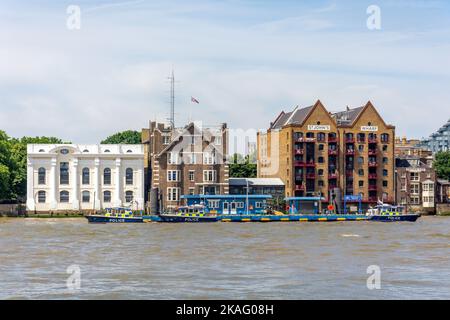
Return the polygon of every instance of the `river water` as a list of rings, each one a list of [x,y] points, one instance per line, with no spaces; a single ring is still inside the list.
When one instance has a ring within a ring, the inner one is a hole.
[[[176,224],[125,224],[90,225],[83,219],[40,219],[0,218],[0,299],[420,299],[450,299],[450,217],[423,217],[415,223],[331,222]],[[369,290],[367,286],[367,268],[372,265],[380,267],[380,289]],[[66,270],[80,270],[80,288],[67,287],[67,279],[71,276]]]

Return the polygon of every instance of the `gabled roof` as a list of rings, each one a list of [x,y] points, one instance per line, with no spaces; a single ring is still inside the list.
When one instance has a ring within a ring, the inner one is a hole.
[[[211,139],[212,135],[209,129],[210,128],[204,128],[202,129],[197,126],[196,126],[194,122],[191,122],[183,128],[180,130],[176,130],[179,132],[178,133],[170,142],[157,156],[158,157],[162,156],[163,154],[169,150],[175,145],[180,142],[181,138],[186,135],[190,135],[189,129],[193,128],[194,130],[194,134],[199,133],[201,133],[203,138],[202,143],[205,141],[211,142]],[[211,146],[218,151],[221,152],[214,144],[209,143],[209,146]]]
[[[370,101],[369,100],[366,104],[366,105],[351,109],[350,110],[347,106],[347,110],[345,111],[334,113],[333,115],[338,122],[339,127],[340,126],[353,126],[359,119],[366,110],[371,107],[375,112],[377,115],[381,120],[386,127],[394,127],[392,126],[387,124]]]
[[[307,107],[301,108],[297,105],[292,112],[285,113],[284,111],[280,114],[272,124],[271,129],[279,129],[285,126],[290,125],[302,125],[307,119],[314,109],[320,105],[323,106],[319,99],[315,104]],[[328,111],[327,114],[328,116]]]

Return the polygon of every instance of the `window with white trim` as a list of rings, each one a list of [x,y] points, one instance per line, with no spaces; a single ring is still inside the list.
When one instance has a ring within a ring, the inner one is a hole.
[[[162,137],[162,141],[163,145],[168,145],[170,142],[170,135],[163,135]]]
[[[258,209],[262,208],[262,202],[256,202],[255,204],[255,208]]]
[[[204,170],[203,173],[203,181],[206,182],[215,182],[216,180],[216,171],[214,170]]]
[[[208,207],[211,209],[218,209],[220,204],[220,201],[218,200],[208,200]]]
[[[194,170],[190,170],[188,174],[189,180],[190,181],[192,182],[195,181],[195,172]]]
[[[169,152],[167,155],[168,164],[179,164],[179,153],[173,152]]]
[[[179,199],[179,190],[180,188],[169,187],[168,189],[167,187],[167,201],[178,201]]]
[[[245,208],[244,207],[244,202],[237,202],[236,204],[236,208],[241,209]]]
[[[208,152],[204,152],[203,155],[203,164],[215,164],[215,154],[213,153]]]
[[[167,173],[167,181],[170,181],[175,182],[179,181],[180,171],[178,170],[168,170]]]
[[[222,143],[222,137],[220,136],[216,136],[214,140],[215,145],[221,145]]]

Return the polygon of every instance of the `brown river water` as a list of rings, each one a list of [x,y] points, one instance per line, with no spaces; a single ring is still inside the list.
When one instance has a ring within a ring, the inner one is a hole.
[[[0,299],[422,299],[450,299],[450,217],[423,217],[415,223],[336,222],[225,223],[203,224],[117,224],[93,225],[82,219],[40,219],[0,218]],[[366,283],[369,276],[366,269],[372,265],[380,266],[380,289],[369,290]],[[80,268],[80,288],[70,289],[66,284],[68,277],[67,268],[74,265]]]

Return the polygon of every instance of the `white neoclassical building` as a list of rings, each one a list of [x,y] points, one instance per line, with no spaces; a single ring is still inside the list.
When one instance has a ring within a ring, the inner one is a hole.
[[[39,212],[46,211],[99,210],[110,207],[120,207],[124,206],[141,211],[144,207],[144,152],[143,145],[79,145],[31,144],[27,146],[27,210]]]

